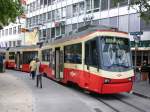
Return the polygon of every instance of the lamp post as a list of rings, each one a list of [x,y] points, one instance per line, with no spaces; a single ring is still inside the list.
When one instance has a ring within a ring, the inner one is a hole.
[[[137,57],[138,45],[140,41],[141,37],[138,35],[134,35],[133,37],[135,44],[135,61],[134,59],[135,72],[136,74],[137,62]]]

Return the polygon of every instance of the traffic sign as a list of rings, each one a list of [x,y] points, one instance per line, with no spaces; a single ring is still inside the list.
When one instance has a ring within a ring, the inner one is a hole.
[[[143,35],[143,32],[141,31],[139,32],[130,32],[130,35]]]

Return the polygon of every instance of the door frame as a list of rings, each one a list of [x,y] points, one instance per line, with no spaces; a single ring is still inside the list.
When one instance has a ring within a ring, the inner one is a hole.
[[[58,48],[55,48],[55,78],[59,80],[60,78],[60,47],[56,47]],[[58,53],[59,54],[57,54],[57,53]],[[57,56],[58,55],[58,58]],[[57,72],[57,70],[58,70],[58,71]]]

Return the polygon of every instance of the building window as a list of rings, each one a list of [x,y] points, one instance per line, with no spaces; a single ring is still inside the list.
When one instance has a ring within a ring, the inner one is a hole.
[[[124,6],[128,5],[128,0],[121,0],[119,3],[120,8],[122,6]]]
[[[16,34],[16,27],[13,27],[13,34]]]
[[[65,18],[66,16],[66,7],[63,7],[61,11],[62,11],[62,18]]]
[[[117,8],[117,3],[114,2],[114,0],[110,0],[110,8]]]
[[[4,36],[4,30],[2,30],[2,36]]]
[[[41,36],[45,38],[46,36],[46,29],[43,29],[43,36]]]
[[[100,4],[100,0],[95,0],[93,1],[94,3],[94,12],[100,11],[99,10]]]
[[[48,5],[47,1],[48,2],[49,1],[45,0],[44,1],[44,6]]]
[[[61,27],[59,26],[60,27],[56,27],[56,37],[59,37],[61,34]]]
[[[56,20],[55,19],[55,10],[53,10],[52,13],[52,21]]]
[[[91,0],[86,0],[86,9],[87,11],[91,10],[92,5]]]
[[[13,42],[13,47],[17,46],[16,45],[16,42],[14,40]]]
[[[51,13],[52,15],[51,11],[49,12],[48,12],[47,16],[48,14],[47,19],[51,21],[52,17]]]
[[[56,11],[55,9],[55,16],[56,20],[59,20],[61,17],[61,9],[57,9]]]
[[[21,25],[19,25],[18,28],[18,34],[22,33],[21,32]]]
[[[39,30],[39,41],[42,37],[42,32],[43,31]]]
[[[72,25],[72,29],[73,31],[77,29],[77,23],[73,24]]]
[[[8,36],[8,29],[6,29],[5,32],[5,36]]]
[[[55,38],[55,28],[52,28],[51,31],[51,38]]]
[[[49,38],[50,40],[51,34],[51,29],[49,27],[47,30],[47,38]]]
[[[48,5],[51,5],[51,0],[48,0]]]
[[[84,13],[85,9],[84,5],[86,5],[84,3],[86,2],[80,2],[79,5],[79,15],[85,14]]]
[[[12,43],[11,45],[11,41],[9,41],[9,47],[11,47]]]
[[[17,46],[21,46],[21,40],[18,40],[17,42]]]
[[[43,4],[43,2],[45,1],[41,0],[40,1],[40,7],[43,7],[44,2]]]
[[[101,5],[102,3],[101,8],[102,12],[104,10],[108,10],[108,0],[101,0]]]
[[[47,18],[46,15],[48,13],[44,13],[43,16],[43,20],[42,18],[43,22],[44,22],[48,21],[45,19]]]
[[[65,25],[64,25],[62,26],[61,27],[61,34],[65,34]]]
[[[77,4],[73,4],[73,16],[78,16],[79,8],[78,4],[76,3]]]
[[[12,28],[9,28],[9,35],[12,35]]]
[[[67,18],[73,17],[72,16],[72,5],[68,5],[70,6],[67,6],[66,14]]]

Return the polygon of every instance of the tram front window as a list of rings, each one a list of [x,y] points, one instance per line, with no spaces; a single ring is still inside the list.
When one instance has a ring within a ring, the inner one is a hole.
[[[104,37],[100,38],[101,40],[102,62],[102,68],[106,70],[111,71],[117,72],[124,71],[131,69],[132,65],[131,59],[130,50],[129,40],[125,38],[113,37]]]

